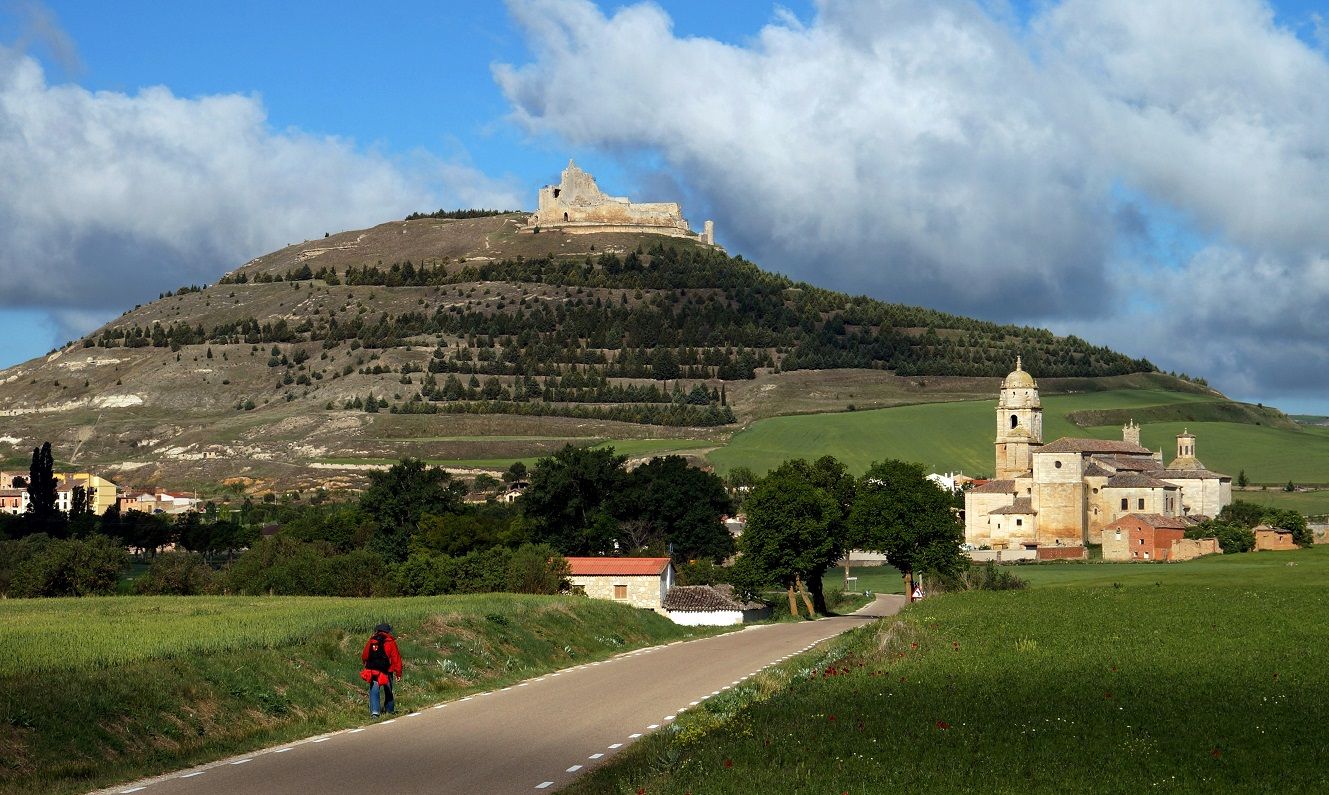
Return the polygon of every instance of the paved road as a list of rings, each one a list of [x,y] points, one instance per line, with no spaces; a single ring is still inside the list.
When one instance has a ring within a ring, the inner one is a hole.
[[[364,727],[322,736],[103,791],[109,793],[204,795],[211,793],[525,793],[557,789],[641,736],[668,723],[679,713],[763,670],[868,620],[897,612],[904,597],[880,595],[874,603],[852,615],[807,622],[759,626],[720,636],[650,648],[546,675],[505,689],[441,704]]]

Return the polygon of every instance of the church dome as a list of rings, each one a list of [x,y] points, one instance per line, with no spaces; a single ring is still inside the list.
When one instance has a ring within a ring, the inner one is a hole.
[[[1003,383],[1003,389],[1036,388],[1036,383],[1030,374],[1023,370],[1020,357],[1017,356],[1016,369],[1009,374],[1005,379]]]

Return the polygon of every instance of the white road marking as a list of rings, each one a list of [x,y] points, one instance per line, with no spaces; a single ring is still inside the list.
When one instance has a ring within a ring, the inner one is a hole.
[[[646,727],[649,730],[659,729],[659,724],[651,724]]]
[[[500,692],[504,692],[508,691],[512,689],[512,686],[510,686],[502,688]]]
[[[381,722],[377,725],[387,725],[392,723],[396,721],[397,720],[396,718],[392,718]]]
[[[363,727],[350,730],[349,733],[359,733],[364,731],[366,730]]]
[[[446,704],[438,704],[433,707],[433,709],[441,709],[447,706]]]
[[[554,781],[547,781],[536,785],[535,789],[545,789],[553,785]]]
[[[517,687],[523,687],[527,686],[530,682],[522,682],[517,685]]]
[[[290,747],[286,747],[275,750],[274,753],[283,753],[288,752],[293,749]]]
[[[570,773],[575,772],[581,769],[582,765],[578,764],[570,767],[565,771]]]
[[[181,775],[180,778],[190,778],[195,777],[201,775],[207,771],[197,771],[190,773]]]
[[[689,706],[695,706],[699,704],[699,701],[693,701],[689,703]]]
[[[411,712],[406,715],[407,718],[420,716],[423,713],[419,712]]]
[[[147,785],[126,789],[119,792],[123,793],[131,793],[139,791],[145,789]]]
[[[312,743],[320,743],[328,741],[331,737],[322,737],[311,740]]]
[[[596,753],[589,756],[588,759],[592,759],[592,760],[601,758],[605,755],[602,753]]]
[[[665,722],[666,721],[671,721],[675,720],[676,716],[677,715],[668,715],[664,717]]]
[[[629,739],[636,739],[642,737],[641,733],[634,733],[629,735]]]
[[[247,763],[253,760],[251,758],[248,758],[239,760],[229,763],[232,765],[239,765]]]
[[[611,744],[607,747],[610,749],[616,749],[620,748],[624,744],[620,743],[613,743],[615,744]]]

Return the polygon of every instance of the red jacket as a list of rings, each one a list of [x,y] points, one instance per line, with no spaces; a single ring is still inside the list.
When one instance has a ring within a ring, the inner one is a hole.
[[[385,639],[383,646],[389,660],[389,671],[399,678],[402,674],[402,660],[395,640],[391,634],[387,633],[382,633]],[[366,643],[362,652],[362,662],[367,663],[369,657],[372,637]]]

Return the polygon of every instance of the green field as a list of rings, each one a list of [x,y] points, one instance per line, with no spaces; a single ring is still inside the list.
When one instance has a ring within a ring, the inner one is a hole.
[[[359,658],[361,644],[377,621],[393,623],[408,667],[397,692],[400,708],[407,711],[584,661],[606,658],[630,648],[713,633],[712,629],[681,628],[659,615],[600,600],[492,594],[486,595],[371,600],[312,597],[121,597],[0,601],[0,642],[8,651],[0,665],[0,793],[77,792],[364,722],[368,719]]]
[[[872,461],[888,458],[915,461],[937,471],[955,470],[976,474],[992,472],[995,401],[966,401],[914,405],[868,411],[781,417],[762,420],[734,435],[729,444],[707,455],[721,473],[743,465],[761,474],[788,458],[834,455],[856,472],[863,472]],[[1288,429],[1229,422],[1162,422],[1143,425],[1142,442],[1153,450],[1162,449],[1165,463],[1175,455],[1175,435],[1187,428],[1197,435],[1197,453],[1209,468],[1235,476],[1244,469],[1251,482],[1281,484],[1290,479],[1299,483],[1329,483],[1329,428]],[[1120,439],[1119,426],[1080,428],[1066,418],[1069,412],[1215,403],[1211,396],[1152,390],[1120,390],[1094,393],[1043,396],[1045,442],[1063,436]]]
[[[1234,500],[1241,500],[1269,507],[1291,509],[1309,516],[1322,516],[1329,515],[1329,488],[1309,491],[1286,492],[1276,488],[1265,490],[1236,490],[1233,494]]]
[[[679,716],[678,721],[565,791],[573,793],[723,793],[1037,792],[1207,792],[1324,791],[1329,788],[1329,669],[1323,663],[1324,638],[1329,635],[1329,547],[1310,550],[1225,556],[1178,564],[1056,564],[1014,568],[1036,584],[1028,590],[945,594],[906,608],[898,618],[859,629]]]

